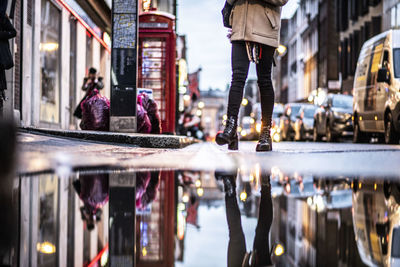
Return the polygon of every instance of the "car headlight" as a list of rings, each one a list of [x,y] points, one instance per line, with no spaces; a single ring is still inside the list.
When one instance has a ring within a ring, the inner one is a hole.
[[[261,123],[257,123],[256,126],[256,130],[259,134],[261,131]]]
[[[335,118],[344,119],[346,114],[341,112],[338,112],[334,111],[334,113],[333,113]]]

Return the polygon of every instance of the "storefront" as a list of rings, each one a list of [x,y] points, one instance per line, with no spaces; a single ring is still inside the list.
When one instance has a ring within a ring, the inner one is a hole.
[[[109,34],[111,26],[111,7],[109,1],[96,1],[96,3],[86,3],[82,7],[77,0],[38,0],[29,3],[23,0],[23,5],[31,19],[22,21],[22,37],[23,43],[21,75],[21,124],[25,126],[71,129],[77,129],[79,121],[71,115],[84,94],[81,88],[83,79],[87,74],[90,67],[97,68],[99,76],[103,77],[104,87],[102,94],[109,97],[110,58],[111,60]]]
[[[41,0],[41,12],[42,16],[40,32],[40,89],[40,121],[57,124],[60,122],[60,50],[61,52],[60,40],[61,12],[60,7],[48,0]]]

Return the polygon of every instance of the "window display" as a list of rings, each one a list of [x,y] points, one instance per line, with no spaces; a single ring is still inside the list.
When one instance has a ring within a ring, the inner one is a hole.
[[[42,0],[41,4],[41,35],[40,52],[41,84],[40,107],[40,120],[44,122],[59,123],[60,119],[60,66],[59,68],[60,62],[60,33],[61,11],[53,4],[47,0]]]

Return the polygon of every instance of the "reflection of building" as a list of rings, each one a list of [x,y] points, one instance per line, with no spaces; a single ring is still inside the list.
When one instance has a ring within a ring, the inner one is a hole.
[[[80,209],[84,204],[74,189],[72,180],[65,177],[61,178],[53,175],[43,175],[36,177],[26,177],[21,180],[20,189],[21,194],[20,205],[20,233],[19,266],[29,266],[31,262],[35,262],[35,266],[83,266],[88,264],[105,250],[108,245],[108,201],[101,206],[102,212],[100,217],[93,230],[89,231],[85,222],[82,218]]]
[[[347,184],[332,185],[332,183],[320,181],[318,186],[323,192],[319,192],[305,197],[301,197],[293,186],[290,187],[292,191],[273,198],[274,219],[271,231],[271,243],[283,243],[285,250],[282,266],[363,266],[358,252],[353,229],[351,192]],[[304,184],[304,188],[308,187]]]
[[[136,266],[173,266],[174,262],[175,215],[176,201],[174,172],[169,171],[153,172],[148,171],[137,173],[120,172],[116,173],[96,173],[74,174],[70,177],[60,177],[56,175],[46,175],[22,177],[18,190],[22,197],[16,202],[19,221],[16,234],[19,239],[19,246],[12,252],[16,255],[10,266],[31,266],[109,266],[110,260],[117,266],[127,266],[115,263],[118,257],[123,258],[127,262],[136,256]],[[90,207],[96,207],[93,229],[89,230],[91,221],[89,215]],[[136,250],[133,249],[134,243],[133,238],[136,234]],[[136,205],[136,217],[131,216]]]
[[[97,68],[100,76],[104,77],[104,85],[103,94],[109,97],[110,56],[109,37],[111,21],[111,1],[98,0],[94,1],[68,0],[51,1],[47,0],[17,0],[16,4],[14,24],[18,33],[14,48],[15,52],[15,67],[12,71],[12,77],[9,77],[9,85],[8,96],[10,100],[6,102],[6,117],[12,117],[14,112],[16,118],[21,119],[21,125],[28,126],[62,128],[75,128],[77,124],[72,115],[73,110],[79,102],[84,93],[81,89],[83,78],[87,73],[89,66]]]

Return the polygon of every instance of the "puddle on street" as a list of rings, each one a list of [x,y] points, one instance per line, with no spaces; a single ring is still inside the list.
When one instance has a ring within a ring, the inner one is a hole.
[[[258,165],[251,170],[241,169],[229,172],[219,172],[180,170],[173,171],[107,172],[93,171],[79,172],[64,176],[49,174],[20,177],[19,182],[19,245],[15,249],[19,251],[20,266],[63,266],[64,261],[69,266],[134,266],[177,266],[239,266],[246,259],[250,266],[363,266],[400,266],[400,185],[395,179],[352,177],[318,177],[310,175],[286,174],[275,168],[264,170]]]

